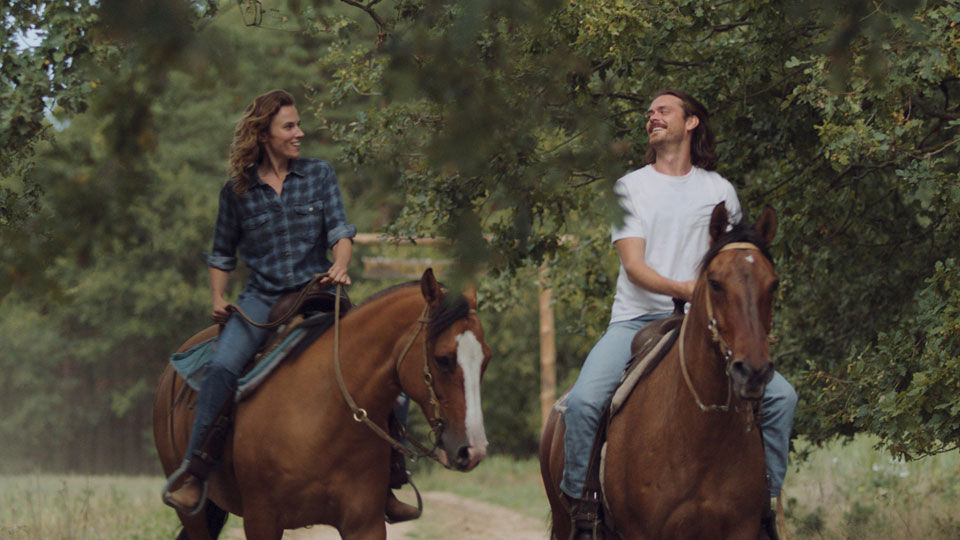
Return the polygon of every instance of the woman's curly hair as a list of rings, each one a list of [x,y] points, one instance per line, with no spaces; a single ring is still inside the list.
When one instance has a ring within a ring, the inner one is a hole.
[[[246,109],[236,127],[230,150],[230,155],[228,169],[228,179],[234,181],[233,191],[243,197],[250,187],[251,182],[250,169],[259,164],[263,156],[263,145],[260,141],[260,135],[268,132],[271,122],[282,106],[295,106],[295,101],[292,95],[282,90],[274,90],[256,98]]]

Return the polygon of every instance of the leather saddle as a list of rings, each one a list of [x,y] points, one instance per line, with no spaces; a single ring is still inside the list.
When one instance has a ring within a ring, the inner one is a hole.
[[[602,495],[601,471],[603,450],[610,421],[641,378],[653,371],[670,350],[678,337],[679,329],[683,322],[685,301],[674,299],[674,311],[668,316],[650,323],[637,332],[631,343],[631,358],[621,378],[620,384],[605,406],[599,424],[598,431],[593,443],[584,486],[583,498],[594,496],[599,500],[603,500]],[[597,525],[605,528],[608,533],[612,535],[615,527],[609,514],[600,508]]]
[[[309,290],[305,292],[303,301],[297,306],[298,298],[302,296],[300,292],[292,293],[281,297],[271,309],[268,319],[268,323],[272,324],[278,321],[289,313],[291,318],[297,315],[303,315],[307,317],[319,313],[331,313],[335,311],[336,295],[326,290],[319,289],[319,286],[314,286]],[[341,316],[353,307],[345,291],[341,291],[340,302],[340,312]]]
[[[326,290],[321,289],[319,285],[312,284],[307,290],[288,294],[280,298],[271,309],[268,318],[268,324],[278,324],[272,330],[255,358],[261,358],[267,355],[289,335],[291,331],[299,326],[307,319],[322,313],[329,313],[332,325],[332,318],[336,305],[336,295]],[[340,316],[343,317],[353,306],[345,291],[341,291],[340,300]]]
[[[684,301],[676,299],[674,299],[675,310],[668,316],[650,323],[642,328],[634,337],[631,343],[631,358],[626,369],[629,371],[638,359],[643,359],[660,341],[665,336],[670,332],[681,325],[684,317]]]

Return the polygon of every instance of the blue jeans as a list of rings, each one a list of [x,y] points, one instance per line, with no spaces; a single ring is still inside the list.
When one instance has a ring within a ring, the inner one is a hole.
[[[199,391],[194,423],[190,440],[184,459],[189,460],[202,441],[207,430],[224,404],[230,399],[234,399],[234,394],[236,382],[243,368],[252,358],[268,334],[268,330],[257,328],[249,324],[238,314],[232,314],[220,333],[212,359],[205,369],[204,378]],[[283,294],[269,294],[247,287],[238,297],[237,306],[255,322],[262,324],[267,321],[270,309]]]
[[[630,320],[611,323],[605,333],[590,352],[567,399],[567,407],[564,413],[565,429],[564,441],[565,459],[561,490],[571,497],[581,498],[590,454],[602,412],[617,386],[630,357],[630,344],[637,331],[653,321],[664,317],[668,314],[653,314]],[[768,384],[762,402],[762,428],[770,494],[775,497],[780,491],[786,471],[789,439],[797,397],[793,388],[779,373],[775,373],[773,380]]]

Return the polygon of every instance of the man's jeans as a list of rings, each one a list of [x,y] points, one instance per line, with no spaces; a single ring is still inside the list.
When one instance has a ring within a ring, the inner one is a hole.
[[[268,330],[257,328],[248,323],[237,313],[231,315],[221,332],[211,361],[206,367],[203,381],[199,393],[194,423],[190,440],[184,459],[189,460],[202,441],[205,433],[222,406],[229,399],[233,399],[236,382],[243,368],[253,357],[259,347],[267,336]],[[266,294],[248,287],[238,297],[237,306],[253,320],[259,324],[263,324],[267,321],[270,309],[282,294]]]
[[[631,342],[637,331],[653,321],[664,317],[669,314],[655,314],[610,324],[606,332],[590,352],[567,399],[567,407],[564,413],[565,429],[564,441],[565,459],[561,490],[571,497],[581,498],[590,454],[602,411],[611,397],[629,360]],[[789,439],[797,397],[793,388],[780,373],[776,373],[767,386],[762,401],[762,428],[770,496],[779,494],[786,473]]]

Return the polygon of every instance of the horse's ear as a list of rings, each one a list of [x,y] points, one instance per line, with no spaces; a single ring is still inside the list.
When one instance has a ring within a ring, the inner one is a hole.
[[[442,290],[433,273],[432,268],[426,269],[421,278],[421,291],[428,305],[435,307],[439,305],[443,297]]]
[[[776,211],[769,205],[764,209],[756,226],[756,230],[759,236],[766,246],[770,246],[772,243],[776,234],[777,226],[777,222]]]
[[[725,200],[716,205],[712,213],[709,227],[709,231],[711,239],[711,243],[716,243],[719,238],[726,232],[729,222],[728,213],[725,204]]]

